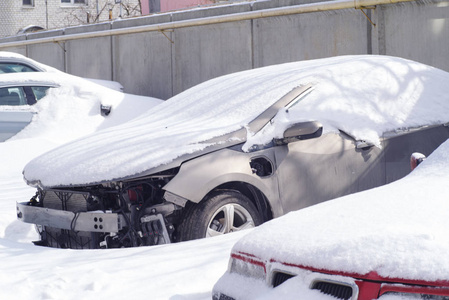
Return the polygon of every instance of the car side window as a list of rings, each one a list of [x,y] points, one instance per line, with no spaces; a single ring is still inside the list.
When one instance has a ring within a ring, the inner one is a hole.
[[[38,71],[29,66],[23,64],[17,63],[12,63],[0,62],[0,74],[5,73],[9,73],[28,72],[35,72]]]
[[[28,105],[32,105],[36,103],[37,101],[41,99],[47,95],[47,90],[51,87],[47,86],[24,86],[23,89],[26,96],[26,101]]]
[[[35,87],[31,87],[33,93],[36,100],[37,101],[41,99],[47,95],[47,91],[48,91],[50,87],[46,86],[33,86]]]
[[[18,106],[23,105],[27,105],[26,97],[22,87],[7,87],[5,88],[0,88],[0,105]]]

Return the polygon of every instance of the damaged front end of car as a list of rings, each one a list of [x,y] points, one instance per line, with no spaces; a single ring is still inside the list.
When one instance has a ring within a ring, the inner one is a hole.
[[[53,189],[39,188],[36,194],[27,202],[17,204],[17,215],[19,220],[28,223],[36,224],[41,240],[34,244],[58,248],[85,249],[114,248],[158,245],[170,243],[175,240],[175,226],[187,201],[162,189],[176,174],[179,169],[175,168],[153,175],[130,181],[113,182],[77,188],[63,188]]]
[[[164,164],[157,165],[142,172],[100,181],[94,176],[72,185],[71,180],[61,183],[57,180],[46,181],[36,176],[29,176],[24,170],[24,178],[28,185],[37,187],[37,193],[30,201],[17,204],[17,218],[26,223],[36,224],[41,239],[34,244],[57,248],[88,249],[134,247],[158,245],[219,235],[256,226],[276,216],[282,215],[282,207],[277,205],[274,212],[269,199],[279,204],[278,180],[275,174],[275,148],[285,145],[292,141],[320,137],[322,132],[322,125],[316,121],[300,122],[286,129],[283,137],[245,152],[242,148],[246,140],[247,132],[257,132],[269,125],[278,111],[301,100],[312,89],[311,85],[297,87],[273,104],[248,124],[222,135],[214,136],[202,142],[198,150],[185,153]],[[52,173],[48,177],[56,177]]]

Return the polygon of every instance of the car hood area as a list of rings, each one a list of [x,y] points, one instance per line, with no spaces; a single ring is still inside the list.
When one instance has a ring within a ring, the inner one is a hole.
[[[342,130],[356,138],[370,141],[379,147],[381,134],[389,130],[448,122],[449,96],[448,73],[419,63],[397,58],[382,56],[344,56],[270,66],[231,74],[207,81],[175,96],[125,124],[100,131],[55,149],[31,161],[24,169],[24,178],[30,184],[48,187],[85,185],[123,179],[144,174],[171,167],[186,158],[191,158],[211,150],[239,143],[244,143],[242,150],[247,151],[253,144],[264,144],[283,134],[284,130],[296,122],[314,120],[321,122],[324,127],[324,133]],[[248,124],[281,98],[295,88],[309,84],[313,85],[313,90],[297,104],[288,109],[282,108],[267,126],[257,132],[248,131],[243,136],[237,138],[229,133],[245,129]]]
[[[267,262],[277,262],[287,265],[303,266],[305,269],[329,271],[335,273],[370,278],[371,274],[377,274],[382,278],[390,278],[433,282],[449,280],[449,220],[448,216],[449,208],[448,194],[449,142],[443,144],[410,174],[404,178],[385,186],[336,199],[291,213],[260,226],[237,242],[231,253],[243,253]]]

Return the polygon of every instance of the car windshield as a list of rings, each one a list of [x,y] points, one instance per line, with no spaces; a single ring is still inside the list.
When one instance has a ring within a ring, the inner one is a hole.
[[[248,127],[250,131],[256,133],[262,130],[272,123],[274,118],[283,107],[287,111],[297,104],[307,96],[313,89],[312,84],[308,84],[303,86],[298,86],[288,93],[267,109],[255,119],[249,123]]]
[[[5,73],[9,73],[28,72],[35,72],[38,71],[29,66],[22,64],[18,63],[4,62],[0,62],[0,74]]]

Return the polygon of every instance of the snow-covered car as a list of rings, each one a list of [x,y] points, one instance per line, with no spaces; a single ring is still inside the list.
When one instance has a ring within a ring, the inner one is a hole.
[[[20,133],[35,137],[43,131],[48,131],[47,128],[54,126],[54,130],[62,130],[79,131],[73,137],[77,137],[94,131],[94,127],[98,127],[105,123],[122,123],[139,115],[150,108],[162,102],[158,99],[127,94],[113,90],[85,79],[60,72],[18,72],[0,75],[0,143]],[[113,108],[123,104],[130,106],[125,116],[120,113],[112,113]],[[24,127],[26,132],[22,133]]]
[[[447,216],[449,209],[448,195],[449,141],[446,141],[409,175],[391,184],[326,202],[287,215],[262,225],[239,240],[232,249],[227,272],[216,283],[213,290],[213,300],[286,299],[328,299],[363,300],[380,299],[387,300],[426,299],[444,300],[449,299],[449,260],[447,256],[449,249],[449,220]]]
[[[449,121],[449,73],[405,59],[382,56],[344,56],[271,66],[228,75],[208,81],[175,96],[136,119],[116,127],[101,131],[37,157],[24,167],[24,178],[28,184],[37,188],[36,196],[29,201],[17,204],[18,218],[24,222],[37,224],[41,239],[37,244],[66,248],[101,248],[152,245],[209,237],[253,227],[289,212],[340,196],[379,186],[393,181],[410,173],[409,158],[412,151],[428,155],[449,137],[449,129],[444,124]]]
[[[38,62],[34,60],[13,52],[0,51],[0,74],[28,72],[62,72],[54,68]],[[123,92],[124,88],[119,82],[107,80],[96,79],[86,78],[86,79],[109,88],[119,91]]]

